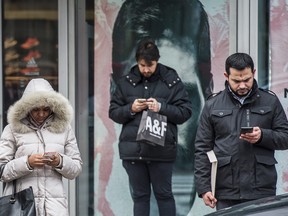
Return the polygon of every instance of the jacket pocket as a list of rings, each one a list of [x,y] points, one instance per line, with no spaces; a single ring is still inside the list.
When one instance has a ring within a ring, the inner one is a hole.
[[[232,121],[232,115],[233,111],[231,110],[212,110],[211,114],[213,115],[211,117],[214,124],[215,124],[214,129],[216,130],[216,134],[229,134],[231,133],[233,129],[233,128],[230,126],[235,124]]]
[[[276,187],[277,178],[277,174],[275,166],[277,163],[276,159],[274,157],[262,155],[255,155],[256,159],[255,176],[256,187],[259,188],[267,188]]]
[[[272,127],[271,123],[273,118],[273,111],[271,107],[267,106],[264,106],[260,107],[255,107],[251,108],[251,120],[250,124],[253,126],[257,126],[268,129]]]
[[[218,165],[216,183],[217,187],[216,185],[217,190],[222,189],[232,188],[233,186],[233,174],[231,164],[231,156],[224,156],[226,157],[221,157],[217,158],[218,160]]]
[[[220,118],[227,116],[232,114],[232,110],[213,110],[212,113],[212,115],[216,116]]]
[[[272,111],[272,108],[268,106],[262,106],[264,107],[259,107],[253,108],[251,109],[251,113],[259,114],[260,115],[264,115]]]

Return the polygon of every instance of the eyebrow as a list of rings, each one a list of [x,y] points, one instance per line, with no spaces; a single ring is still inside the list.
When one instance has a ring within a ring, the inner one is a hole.
[[[46,107],[40,108],[42,107],[38,107],[31,110],[36,111],[43,110],[46,111],[51,110],[50,107]]]
[[[245,82],[249,81],[252,77],[250,77],[245,79],[239,80],[231,78],[231,80],[233,80],[235,82]]]

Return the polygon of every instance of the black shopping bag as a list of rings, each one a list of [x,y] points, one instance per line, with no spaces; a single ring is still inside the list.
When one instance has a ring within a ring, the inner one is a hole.
[[[11,195],[0,197],[0,215],[11,216],[21,215],[26,216],[36,216],[36,212],[34,198],[32,187],[23,190],[19,192],[11,194]]]
[[[143,111],[142,116],[138,130],[136,141],[142,141],[148,144],[164,146],[165,142],[166,133],[167,127],[167,117],[158,113],[154,112],[147,110],[149,111]]]
[[[13,183],[13,187],[12,191],[13,191],[11,195],[0,197],[0,216],[30,216],[36,216],[36,211],[34,197],[33,191],[32,187],[30,187],[18,192],[16,192],[16,180],[14,180]],[[2,164],[0,167],[0,178],[2,175],[2,173],[4,169],[5,165]]]

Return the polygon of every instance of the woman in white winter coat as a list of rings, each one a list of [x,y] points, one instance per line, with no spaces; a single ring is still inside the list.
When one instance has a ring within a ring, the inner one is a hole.
[[[7,114],[8,124],[4,129],[1,136],[0,145],[0,166],[4,166],[2,175],[0,180],[6,183],[4,191],[4,196],[12,193],[12,181],[16,179],[16,190],[20,191],[32,185],[35,199],[36,211],[38,216],[53,216],[51,215],[64,216],[69,215],[68,210],[68,204],[63,185],[62,178],[73,179],[79,175],[82,169],[82,162],[74,133],[70,125],[73,115],[73,110],[68,100],[62,95],[54,90],[48,82],[42,78],[32,79],[28,84],[20,100],[10,107]],[[49,152],[47,157],[43,154]]]

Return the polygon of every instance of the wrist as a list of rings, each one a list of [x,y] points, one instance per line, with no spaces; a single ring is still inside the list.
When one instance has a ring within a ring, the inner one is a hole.
[[[159,101],[158,103],[158,113],[160,111],[161,107],[161,103]]]
[[[29,160],[30,155],[28,155],[27,158],[26,164],[29,170],[33,170],[33,167],[30,165]]]
[[[58,164],[55,168],[60,168],[61,169],[63,165],[63,159],[61,155],[59,153],[58,155],[59,159],[59,163]]]
[[[133,111],[133,104],[130,109],[130,115],[133,116],[137,113]]]

